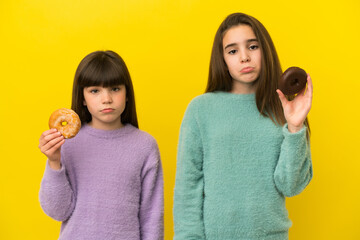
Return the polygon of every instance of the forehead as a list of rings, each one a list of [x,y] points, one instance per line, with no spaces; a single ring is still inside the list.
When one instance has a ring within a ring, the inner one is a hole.
[[[223,40],[223,46],[230,44],[236,43],[237,44],[245,43],[250,39],[256,39],[254,32],[250,26],[246,25],[242,24],[244,25],[240,25],[234,26],[227,30],[224,35]]]

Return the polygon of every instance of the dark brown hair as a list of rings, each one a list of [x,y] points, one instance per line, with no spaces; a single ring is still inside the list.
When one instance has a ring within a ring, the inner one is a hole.
[[[226,32],[232,27],[240,25],[247,25],[251,27],[258,41],[261,52],[261,68],[259,77],[254,84],[256,84],[256,94],[255,92],[257,108],[262,115],[270,118],[275,124],[284,125],[286,121],[281,103],[281,102],[276,91],[282,71],[280,63],[275,47],[269,34],[263,25],[256,19],[248,15],[241,13],[233,13],[226,17],[219,27],[215,35],[211,56],[208,81],[205,92],[224,91],[228,92],[232,90],[232,86],[233,80],[228,71],[228,69],[224,59],[223,50],[223,38]],[[308,127],[308,121],[306,117],[305,124]]]
[[[122,58],[116,53],[112,51],[96,51],[87,55],[80,63],[76,71],[73,85],[72,102],[72,108],[79,116],[82,123],[87,123],[91,121],[92,117],[86,106],[84,106],[84,94],[83,92],[85,87],[94,86],[111,87],[119,85],[125,85],[126,91],[126,96],[127,100],[125,109],[121,115],[121,122],[124,124],[129,123],[138,128],[138,123],[135,104],[135,99],[133,87],[130,75],[126,65]]]

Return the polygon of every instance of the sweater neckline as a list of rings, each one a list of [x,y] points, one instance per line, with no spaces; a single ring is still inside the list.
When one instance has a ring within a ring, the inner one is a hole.
[[[229,92],[221,91],[219,91],[214,92],[214,93],[220,96],[223,96],[228,98],[233,99],[244,101],[255,101],[255,93],[245,94],[237,94]]]
[[[85,124],[82,128],[83,130],[86,134],[100,138],[104,138],[108,139],[121,137],[130,133],[137,129],[136,128],[130,124],[126,124],[122,127],[118,129],[112,130],[106,130],[98,129],[94,128],[87,124]]]

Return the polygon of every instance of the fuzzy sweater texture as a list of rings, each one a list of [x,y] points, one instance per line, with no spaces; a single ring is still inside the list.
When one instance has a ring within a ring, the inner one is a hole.
[[[307,139],[305,127],[296,133],[289,133],[287,126],[279,126],[275,124],[269,118],[261,116],[256,106],[255,94],[233,94],[225,92],[205,93],[196,98],[189,104],[182,122],[179,141],[175,190],[174,199],[174,212],[175,240],[261,240],[281,240],[288,239],[288,230],[291,225],[285,205],[285,197],[290,197],[298,194],[303,191],[312,178],[312,167],[309,143]]]
[[[154,138],[129,124],[119,129],[107,131],[93,128],[85,124],[75,138],[67,139],[61,150],[61,159],[62,167],[59,171],[51,169],[47,163],[41,184],[39,196],[41,205],[45,213],[54,219],[62,222],[59,240],[110,240],[114,239],[125,240],[158,240],[163,239],[163,175],[158,147]]]

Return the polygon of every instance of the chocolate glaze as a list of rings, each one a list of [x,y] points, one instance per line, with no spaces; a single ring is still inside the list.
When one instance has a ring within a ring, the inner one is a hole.
[[[302,69],[298,67],[290,67],[283,73],[279,80],[278,84],[278,88],[286,95],[293,95],[299,92],[306,86],[307,80],[307,76],[306,72]]]

